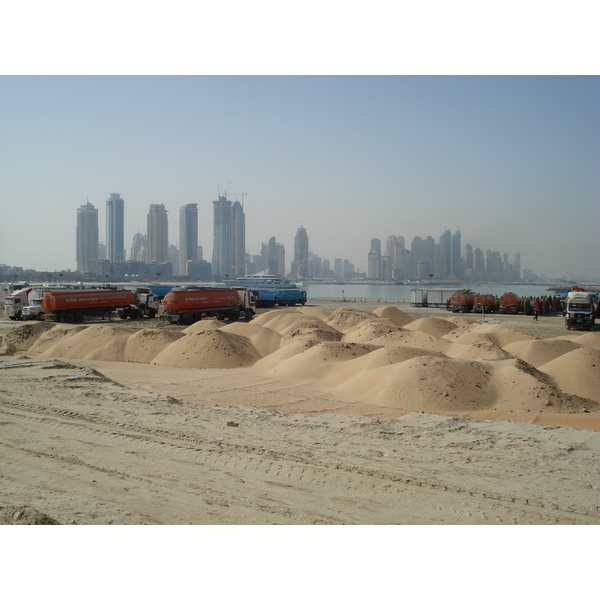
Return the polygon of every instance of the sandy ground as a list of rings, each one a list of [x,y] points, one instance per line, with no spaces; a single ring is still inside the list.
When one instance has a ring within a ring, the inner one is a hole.
[[[444,311],[374,303],[329,303],[299,309],[263,311],[250,323],[221,324],[207,319],[188,328],[161,327],[149,320],[76,325],[0,322],[0,396],[1,400],[0,523],[125,524],[591,524],[599,523],[600,392],[596,364],[600,350],[600,334],[566,331],[561,316],[542,317],[453,315]]]

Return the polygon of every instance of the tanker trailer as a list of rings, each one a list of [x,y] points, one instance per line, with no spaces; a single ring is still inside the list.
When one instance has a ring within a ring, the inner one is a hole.
[[[520,301],[518,296],[512,292],[505,292],[500,298],[500,305],[498,309],[500,313],[515,314],[519,312]]]
[[[255,299],[253,293],[246,288],[218,289],[219,288],[207,289],[172,290],[166,294],[163,300],[164,313],[162,317],[172,323],[177,323],[185,325],[189,325],[200,320],[204,317],[215,317],[221,320],[236,321],[241,318],[250,320],[254,314]]]
[[[473,302],[473,311],[477,312],[486,313],[484,312],[492,313],[496,312],[498,308],[497,300],[495,296],[491,294],[481,294],[477,293],[479,294],[475,294]]]
[[[91,290],[49,291],[45,293],[42,300],[42,310],[44,314],[44,320],[54,320],[67,323],[82,323],[85,317],[102,316],[108,315],[109,320],[112,312],[121,309],[135,305],[136,297],[134,292],[125,289],[117,290],[93,289]]]
[[[473,308],[475,295],[471,290],[467,289],[457,290],[448,300],[446,306],[447,310],[454,312],[471,312]]]

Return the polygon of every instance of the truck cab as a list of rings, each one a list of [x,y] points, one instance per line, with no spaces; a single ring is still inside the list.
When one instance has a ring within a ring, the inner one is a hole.
[[[566,330],[574,328],[587,330],[591,330],[595,323],[595,310],[592,293],[584,291],[571,291],[567,294],[566,301],[566,306],[564,312]]]

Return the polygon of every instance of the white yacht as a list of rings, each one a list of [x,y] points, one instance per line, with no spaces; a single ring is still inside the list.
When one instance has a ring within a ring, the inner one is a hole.
[[[241,286],[253,289],[286,289],[297,288],[298,286],[282,276],[275,276],[262,273],[257,273],[257,274],[241,277],[231,280],[227,280],[226,284],[233,286]]]

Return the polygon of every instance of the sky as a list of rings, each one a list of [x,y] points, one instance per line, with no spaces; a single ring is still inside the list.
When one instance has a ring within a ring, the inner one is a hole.
[[[600,79],[597,75],[425,74],[314,74],[224,74],[145,75],[117,74],[42,74],[27,63],[19,75],[0,75],[0,263],[47,271],[76,268],[75,240],[77,208],[89,201],[99,210],[100,241],[106,241],[106,201],[111,193],[120,193],[125,202],[125,248],[129,254],[133,235],[145,231],[149,204],[162,203],[169,212],[169,243],[179,243],[179,207],[190,202],[199,204],[199,239],[206,260],[212,260],[212,202],[223,192],[245,204],[247,250],[254,255],[272,237],[285,245],[287,265],[293,258],[293,240],[300,225],[308,231],[310,251],[325,259],[344,258],[365,271],[371,239],[404,236],[408,249],[414,236],[439,238],[446,228],[461,231],[463,245],[521,255],[521,267],[549,277],[567,276],[600,281],[600,207]]]

